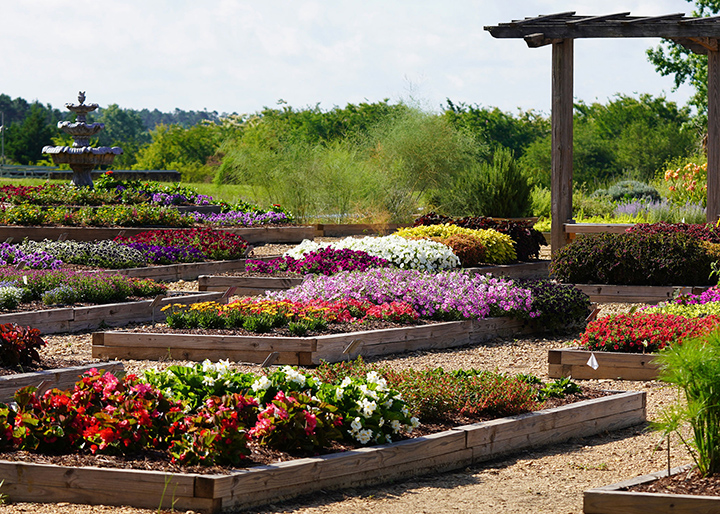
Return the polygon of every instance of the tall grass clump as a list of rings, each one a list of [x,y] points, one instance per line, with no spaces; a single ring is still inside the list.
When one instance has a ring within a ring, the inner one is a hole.
[[[654,424],[655,428],[667,434],[674,433],[678,435],[691,454],[702,476],[713,475],[720,472],[720,332],[714,332],[705,337],[685,341],[680,345],[670,345],[660,352],[658,359],[661,365],[660,372],[660,380],[678,387],[684,393],[685,401],[678,399],[677,403],[663,411],[661,421]],[[682,430],[685,423],[689,423],[692,431],[691,438],[687,439]]]
[[[511,150],[500,146],[495,148],[488,162],[475,162],[457,172],[454,176],[449,189],[443,189],[440,194],[440,209],[456,216],[468,215],[502,217],[521,217],[529,215],[532,211],[531,192],[532,188],[528,174],[524,173],[515,160]]]

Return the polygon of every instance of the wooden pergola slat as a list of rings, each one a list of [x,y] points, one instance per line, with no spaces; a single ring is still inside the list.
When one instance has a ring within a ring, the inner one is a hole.
[[[707,222],[716,222],[720,216],[720,43],[720,16],[703,18],[685,17],[683,12],[652,17],[642,16],[632,17],[629,12],[579,17],[574,11],[560,13],[545,15],[484,27],[493,37],[524,39],[529,47],[538,47],[552,43],[552,91],[551,140],[552,147],[551,208],[551,243],[553,253],[569,241],[565,225],[572,222],[573,90],[573,40],[581,38],[640,37],[656,37],[673,40],[696,53],[708,55],[708,111]]]

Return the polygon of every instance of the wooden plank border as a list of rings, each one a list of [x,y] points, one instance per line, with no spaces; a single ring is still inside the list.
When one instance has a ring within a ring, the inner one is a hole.
[[[639,424],[645,421],[646,392],[623,392],[613,395],[546,410],[459,427],[443,432],[390,444],[234,471],[228,475],[170,474],[161,472],[91,468],[77,468],[17,462],[0,461],[0,480],[4,480],[3,491],[15,502],[61,502],[116,505],[129,505],[141,508],[171,508],[213,513],[230,508],[251,508],[272,502],[282,501],[313,492],[377,484],[435,472],[457,469],[525,449],[563,442],[575,437],[584,437]]]
[[[606,379],[637,380],[657,380],[659,367],[654,354],[642,354],[618,352],[596,351],[590,351],[578,349],[557,349],[548,351],[548,377],[553,378],[571,377],[575,379]],[[598,368],[594,369],[587,364],[593,353],[598,364]]]
[[[641,303],[656,304],[661,302],[670,300],[677,294],[700,294],[708,289],[711,286],[645,286],[623,285],[601,284],[569,284],[585,293],[590,297],[590,301],[596,303]]]
[[[40,392],[54,388],[65,389],[70,387],[77,381],[79,376],[93,368],[110,372],[117,376],[124,375],[124,369],[123,363],[116,361],[109,361],[64,368],[53,369],[13,375],[0,376],[0,402],[6,402],[12,399],[15,392],[22,387],[31,386],[37,387]]]
[[[103,325],[114,326],[123,326],[133,322],[147,322],[152,321],[154,316],[155,321],[164,321],[165,315],[161,309],[166,305],[175,303],[186,304],[208,301],[219,301],[222,297],[222,293],[216,292],[203,292],[178,296],[169,296],[162,299],[153,311],[151,307],[153,300],[147,300],[97,305],[93,306],[50,309],[40,311],[0,314],[0,323],[7,323],[11,322],[39,329],[44,334],[51,334],[96,329]]]
[[[668,471],[664,470],[614,484],[584,491],[583,498],[583,513],[588,514],[676,514],[685,513],[720,512],[720,496],[707,496],[640,492],[628,491],[627,488],[637,485],[649,483],[661,478],[668,476]],[[686,465],[670,469],[670,476],[688,471],[692,466]]]
[[[480,342],[497,337],[530,332],[531,328],[522,321],[509,318],[490,318],[479,321],[469,321],[446,322],[427,325],[354,332],[308,337],[239,336],[231,335],[216,336],[112,331],[93,333],[92,354],[95,358],[135,359],[156,360],[168,358],[194,361],[226,359],[241,362],[262,363],[270,353],[279,352],[277,364],[301,365],[318,364],[323,361],[334,362],[355,358],[359,355],[370,356],[425,349],[457,347]],[[352,342],[354,349],[345,353]]]

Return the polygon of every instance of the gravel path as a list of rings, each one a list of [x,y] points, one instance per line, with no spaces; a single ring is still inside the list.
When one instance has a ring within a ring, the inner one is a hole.
[[[588,488],[604,485],[662,469],[667,465],[666,447],[656,434],[639,426],[588,438],[581,438],[543,449],[523,452],[509,457],[473,466],[454,472],[442,473],[385,485],[318,494],[253,511],[263,513],[324,514],[377,513],[399,514],[422,513],[521,513],[534,512],[568,514],[582,513],[582,492]],[[394,367],[434,368],[440,366],[448,369],[475,368],[514,373],[531,373],[547,380],[547,350],[568,344],[573,338],[527,338],[523,339],[499,339],[483,345],[445,351],[417,352],[383,358],[383,362]],[[118,514],[153,514],[156,510],[86,505],[17,503],[0,507],[2,514],[28,513],[49,514],[107,513]],[[676,392],[657,382],[635,382],[604,380],[583,382],[605,389],[646,391],[648,396],[648,419],[656,418],[659,410],[673,402]],[[47,351],[59,357],[91,359],[90,332],[81,334],[47,336]],[[180,362],[124,361],[127,372],[136,372],[150,366],[162,367]],[[687,462],[689,457],[677,442],[671,445],[672,466]],[[600,315],[627,310],[630,305],[606,305]],[[196,288],[196,283],[188,282],[174,286],[184,289]],[[257,366],[245,365],[241,370],[256,370]]]

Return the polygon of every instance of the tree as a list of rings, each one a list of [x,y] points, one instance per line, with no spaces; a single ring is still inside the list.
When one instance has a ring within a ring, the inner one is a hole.
[[[43,147],[52,143],[52,138],[58,131],[56,127],[57,119],[50,108],[46,108],[36,102],[31,105],[29,113],[21,123],[15,122],[8,127],[6,135],[6,153],[11,160],[23,165],[31,164],[40,161],[43,157],[42,151]]]
[[[116,157],[113,163],[113,168],[130,168],[137,162],[137,152],[142,145],[151,142],[150,134],[145,130],[142,120],[138,112],[130,109],[122,109],[116,104],[111,104],[106,108],[99,111],[98,122],[104,123],[104,129],[97,134],[97,146],[120,146],[123,150],[123,154]]]
[[[674,75],[674,90],[684,83],[688,83],[696,90],[689,103],[698,109],[698,113],[704,116],[707,110],[707,81],[708,75],[707,56],[697,54],[673,41],[665,40],[658,47],[647,50],[648,59],[662,76]],[[692,16],[705,17],[720,13],[720,0],[686,0],[695,4],[697,9],[692,12]]]

